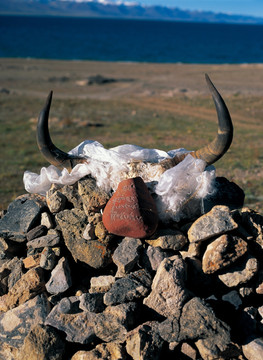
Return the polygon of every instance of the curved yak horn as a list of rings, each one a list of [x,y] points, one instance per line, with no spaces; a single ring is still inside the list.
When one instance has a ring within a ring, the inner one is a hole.
[[[177,155],[171,159],[166,159],[162,161],[162,164],[166,170],[180,163],[189,153],[195,158],[201,159],[205,161],[208,166],[214,163],[222,157],[230,147],[233,137],[233,127],[230,115],[226,105],[224,101],[207,74],[205,74],[206,80],[214,101],[217,113],[218,119],[218,127],[217,136],[213,139],[211,143],[195,151],[190,152]]]
[[[40,151],[49,163],[57,167],[62,168],[67,168],[70,172],[73,167],[77,164],[85,161],[85,159],[81,157],[74,156],[64,152],[56,147],[53,143],[51,139],[49,134],[48,123],[49,114],[52,98],[52,90],[48,96],[44,107],[40,113],[38,118],[37,133],[37,143]]]

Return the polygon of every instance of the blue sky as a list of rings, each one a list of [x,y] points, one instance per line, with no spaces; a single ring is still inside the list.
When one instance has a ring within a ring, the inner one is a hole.
[[[127,2],[136,2],[141,4],[150,5],[160,5],[174,7],[178,7],[183,9],[196,10],[203,10],[208,11],[229,13],[234,14],[251,15],[256,16],[263,17],[263,0],[136,0],[124,0]],[[119,0],[113,0],[117,2]]]

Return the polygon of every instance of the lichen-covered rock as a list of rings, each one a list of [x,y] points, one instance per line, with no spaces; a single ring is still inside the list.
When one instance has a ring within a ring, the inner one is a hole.
[[[239,226],[234,220],[231,215],[230,210],[227,206],[223,206],[217,205],[219,206],[214,206],[212,210],[206,214],[197,219],[192,225],[188,231],[188,237],[190,242],[193,242],[206,240],[212,237],[218,236],[235,229]]]
[[[37,324],[37,325],[33,327],[26,337],[21,351],[21,355],[24,360],[63,360],[64,353],[65,347],[65,343],[59,333],[55,328],[41,324]]]
[[[236,261],[236,260],[247,252],[247,243],[243,240],[235,236],[232,236],[228,234],[224,234],[217,239],[213,241],[208,245],[206,250],[203,256],[202,265],[203,271],[208,274],[213,273],[230,265]]]
[[[149,296],[144,299],[143,303],[150,308],[156,311],[157,313],[166,317],[172,317],[176,316],[180,313],[183,306],[189,297],[189,294],[185,287],[186,274],[186,270],[185,263],[181,257],[177,255],[169,258],[164,259],[159,267],[153,280],[152,286],[152,290]]]
[[[130,331],[127,335],[126,340],[126,349],[129,355],[135,360],[159,360],[163,345],[164,341],[160,336],[158,332],[158,323],[152,322],[147,322]]]
[[[8,311],[0,315],[0,343],[6,343],[12,346],[18,347],[22,346],[25,338],[33,326],[39,324],[43,324],[50,310],[50,306],[45,295],[41,294],[36,296],[32,299],[15,308]]]

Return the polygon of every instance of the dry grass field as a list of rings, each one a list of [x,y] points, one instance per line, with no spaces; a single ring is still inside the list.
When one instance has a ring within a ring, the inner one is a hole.
[[[41,167],[49,165],[38,151],[35,134],[37,118],[50,90],[54,90],[53,101],[50,116],[50,130],[53,141],[61,149],[68,151],[86,139],[92,139],[100,142],[106,147],[129,143],[166,150],[183,147],[189,150],[194,150],[210,141],[215,135],[217,128],[217,117],[212,98],[206,85],[204,74],[208,74],[223,97],[230,111],[234,126],[234,138],[231,148],[223,158],[216,163],[217,174],[237,183],[246,193],[246,205],[263,212],[263,204],[263,64],[239,65],[199,65],[122,63],[78,61],[54,61],[23,59],[0,59],[0,210],[6,209],[9,203],[19,195],[25,193],[23,185],[23,174],[26,169],[39,173]],[[100,74],[104,79],[113,80],[101,84],[90,83],[89,78]]]

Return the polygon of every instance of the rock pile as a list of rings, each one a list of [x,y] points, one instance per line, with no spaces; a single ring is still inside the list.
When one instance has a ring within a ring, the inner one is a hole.
[[[99,189],[93,178],[85,177],[73,185],[60,187],[54,184],[45,197],[27,194],[19,197],[9,205],[7,212],[0,220],[0,359],[49,360],[61,359],[82,360],[106,359],[110,360],[205,359],[239,359],[258,360],[263,358],[263,216],[247,208],[237,210],[225,205],[216,205],[209,211],[197,219],[182,223],[159,224],[153,235],[144,239],[116,236],[107,231],[102,220],[102,211],[109,200],[109,195]]]

